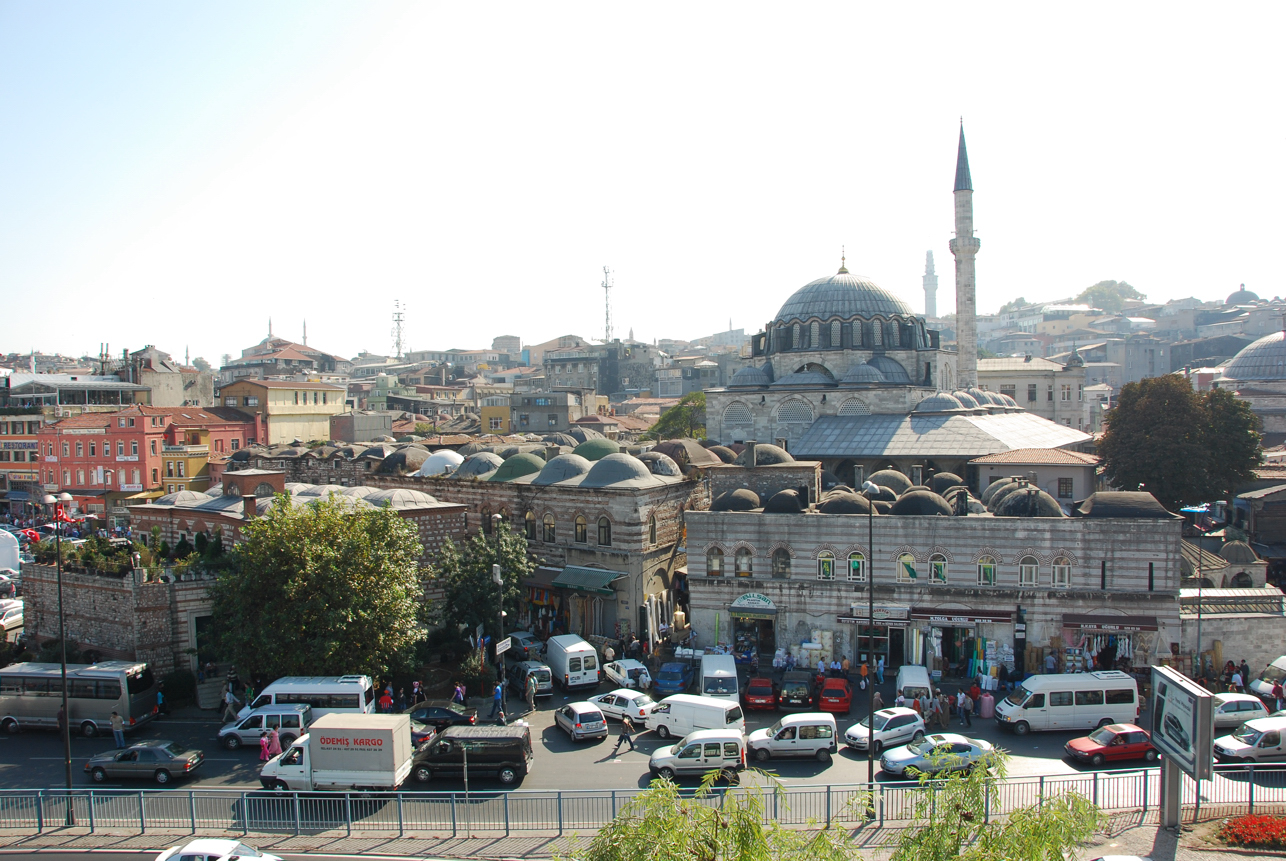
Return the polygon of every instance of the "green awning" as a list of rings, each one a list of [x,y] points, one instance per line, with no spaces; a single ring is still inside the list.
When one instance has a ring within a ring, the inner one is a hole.
[[[554,579],[552,585],[557,588],[563,588],[591,594],[612,596],[616,593],[611,587],[611,582],[627,576],[621,572],[577,566],[566,566]]]

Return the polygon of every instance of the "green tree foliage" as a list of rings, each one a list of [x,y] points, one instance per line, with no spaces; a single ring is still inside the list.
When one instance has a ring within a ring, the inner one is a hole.
[[[445,594],[443,600],[431,608],[434,619],[452,631],[464,626],[471,634],[479,623],[483,624],[486,632],[495,636],[499,622],[500,597],[503,591],[504,607],[509,619],[516,619],[525,593],[521,583],[535,569],[535,562],[528,557],[526,537],[502,520],[497,522],[492,536],[476,533],[459,547],[448,541],[438,553],[432,567],[432,575]],[[492,567],[495,563],[501,565],[502,587],[497,587],[492,578]]]
[[[645,436],[654,439],[671,439],[686,438],[703,439],[706,435],[706,398],[703,390],[684,395],[676,405],[665,411]]]
[[[192,360],[192,365],[199,371],[210,371],[211,367],[207,360],[202,357],[198,357]]]
[[[278,497],[265,516],[245,522],[241,543],[231,553],[237,564],[216,579],[212,588],[213,616],[218,621],[217,642],[222,653],[239,667],[270,677],[301,675],[384,674],[402,653],[424,638],[421,609],[423,592],[418,561],[422,549],[414,526],[391,509],[353,510],[333,498],[302,506],[293,506],[285,495]]]
[[[1124,307],[1126,300],[1144,300],[1146,296],[1126,282],[1122,281],[1107,280],[1099,282],[1083,291],[1074,298],[1077,302],[1086,304],[1113,314],[1121,312]]]
[[[1229,393],[1217,390],[1203,395],[1193,391],[1188,381],[1179,375],[1167,375],[1125,385],[1114,409],[1106,416],[1106,428],[1097,448],[1104,461],[1104,473],[1112,484],[1123,490],[1145,489],[1171,510],[1199,502],[1228,497],[1239,483],[1246,481],[1262,460],[1257,420],[1247,405]]]
[[[1029,304],[1027,300],[1023,297],[1019,297],[1002,305],[998,313],[1002,314],[1022,307]]]

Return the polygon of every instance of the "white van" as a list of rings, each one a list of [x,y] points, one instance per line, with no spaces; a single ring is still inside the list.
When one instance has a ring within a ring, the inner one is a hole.
[[[1088,673],[1035,675],[1023,681],[1019,688],[996,704],[995,713],[997,724],[1022,736],[1032,730],[1065,731],[1097,727],[1115,723],[1136,723],[1140,709],[1137,685],[1133,677],[1121,671],[1097,671]]]
[[[700,665],[700,690],[703,695],[739,702],[739,680],[734,658],[730,655],[702,655]]]
[[[929,673],[926,667],[918,665],[903,665],[898,670],[896,681],[896,690],[901,692],[909,701],[934,694]]]
[[[723,699],[698,695],[676,694],[663,699],[645,719],[646,728],[655,731],[660,738],[680,737],[701,729],[735,730],[744,733],[745,725],[744,717],[740,704]]]
[[[676,744],[660,746],[650,757],[649,767],[651,772],[667,780],[672,780],[679,775],[702,775],[711,771],[720,771],[727,775],[730,782],[736,782],[735,775],[746,765],[746,742],[743,734],[730,728],[695,731],[689,734]]]
[[[1222,762],[1276,762],[1286,759],[1286,717],[1269,717],[1249,721],[1234,733],[1216,739],[1213,747],[1215,756]]]
[[[1282,656],[1275,659],[1266,666],[1260,677],[1249,682],[1251,692],[1266,700],[1271,700],[1274,685],[1280,683],[1286,686],[1286,656]]]
[[[567,634],[549,638],[546,643],[545,662],[550,669],[554,681],[566,691],[581,688],[596,688],[600,681],[600,666],[598,654],[594,646],[577,635]]]
[[[827,763],[838,749],[837,728],[834,715],[823,713],[800,713],[785,715],[771,727],[754,731],[747,737],[747,746],[757,761],[764,761],[777,757],[812,757]]]
[[[375,709],[375,696],[371,677],[363,675],[348,675],[336,677],[283,677],[271,683],[250,703],[242,707],[238,714],[238,719],[245,719],[252,711],[271,705],[305,704],[311,706],[312,720],[330,713],[373,713]]]

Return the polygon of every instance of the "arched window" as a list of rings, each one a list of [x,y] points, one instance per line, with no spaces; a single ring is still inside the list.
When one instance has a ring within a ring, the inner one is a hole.
[[[940,554],[933,554],[930,558],[930,582],[934,584],[947,584],[948,563],[944,555]]]
[[[707,576],[722,576],[724,572],[723,568],[724,562],[724,552],[720,549],[716,547],[711,549],[707,552],[706,565],[706,570]]]
[[[801,328],[801,324],[797,322],[793,326],[792,342],[791,347],[794,349],[802,349]]]
[[[1233,588],[1252,588],[1254,584],[1253,578],[1246,571],[1240,571],[1231,578],[1230,585]]]
[[[996,572],[997,564],[995,559],[990,556],[983,556],[978,561],[978,585],[994,586],[996,582]]]
[[[830,341],[829,345],[831,349],[838,349],[842,347],[842,323],[838,320],[834,320],[831,324]]]
[[[849,553],[848,562],[848,580],[852,582],[867,582],[866,560],[863,553],[857,552]]]
[[[809,347],[815,350],[820,348],[820,322],[816,321],[812,321],[810,328],[810,336]]]
[[[1070,583],[1071,565],[1068,559],[1060,556],[1054,559],[1052,567],[1052,576],[1051,583],[1054,588],[1070,588]]]
[[[484,506],[481,511],[481,527],[484,534],[490,535],[492,532],[492,522],[490,508]]]
[[[851,332],[851,345],[856,348],[862,346],[862,321],[856,320],[850,324]]]
[[[543,519],[543,541],[546,543],[555,543],[556,539],[556,522],[554,517],[551,513],[547,513]]]
[[[873,339],[872,339],[874,347],[878,348],[883,346],[883,330],[884,322],[877,318],[871,322]]]
[[[1019,572],[1020,576],[1019,581],[1019,586],[1035,586],[1037,583],[1038,569],[1039,565],[1038,560],[1032,556],[1026,556],[1021,558],[1019,565]]]
[[[775,579],[787,579],[790,575],[791,561],[789,553],[785,548],[779,548],[773,551],[771,559],[772,577]]]
[[[577,515],[574,522],[574,542],[581,544],[587,544],[587,519],[582,515]]]
[[[611,546],[612,541],[611,528],[611,521],[605,516],[601,516],[598,521],[598,546]]]
[[[737,550],[735,558],[735,572],[737,577],[753,577],[753,561],[752,552],[747,548],[744,547]]]
[[[838,415],[844,416],[851,415],[870,415],[870,410],[866,403],[857,397],[852,397],[845,400],[841,405],[838,411]]]
[[[811,406],[805,401],[798,399],[791,399],[781,405],[778,409],[778,420],[783,423],[808,423],[813,421],[813,411]]]
[[[909,553],[905,553],[899,556],[898,563],[897,581],[905,583],[917,582],[918,578],[918,572],[916,568],[916,562],[913,555]]]
[[[536,525],[536,517],[533,511],[528,510],[525,515],[525,534],[528,541],[533,541],[537,538]]]
[[[822,580],[834,580],[835,574],[835,559],[833,554],[828,551],[822,551],[817,558],[817,579]]]
[[[658,542],[658,526],[656,517],[653,513],[649,519],[648,536],[649,546],[655,546]]]
[[[900,339],[901,330],[900,321],[895,319],[889,324],[890,346],[896,348],[901,347],[901,337]]]

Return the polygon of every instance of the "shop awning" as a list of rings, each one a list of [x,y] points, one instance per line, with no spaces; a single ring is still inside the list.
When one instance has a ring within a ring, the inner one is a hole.
[[[620,572],[576,566],[566,566],[553,581],[552,586],[591,594],[614,596],[616,591],[611,588],[611,583],[627,575]]]
[[[550,606],[555,603],[556,595],[552,590],[560,569],[546,566],[538,566],[532,574],[522,582],[528,589],[528,599],[531,604],[543,606]]]
[[[6,500],[11,502],[16,501],[24,502],[29,500],[29,492],[11,490],[7,492]]]
[[[1092,632],[1113,633],[1128,633],[1159,630],[1156,617],[1148,616],[1122,616],[1063,614],[1063,627]]]
[[[955,626],[994,623],[1009,623],[1013,621],[1013,612],[998,612],[967,609],[949,609],[913,607],[911,611],[911,618],[915,620],[925,620],[937,625],[950,626]]]

